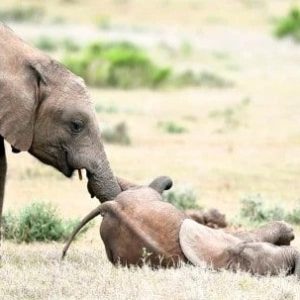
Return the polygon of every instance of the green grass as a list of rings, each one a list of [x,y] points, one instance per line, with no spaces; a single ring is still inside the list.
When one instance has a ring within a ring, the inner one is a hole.
[[[295,41],[300,42],[300,10],[298,7],[295,7],[291,8],[287,15],[287,16],[281,18],[276,22],[275,26],[274,33],[276,37],[281,38],[289,36],[291,36]]]
[[[18,243],[24,242],[28,243],[36,241],[43,242],[64,240],[70,235],[74,228],[79,222],[79,220],[63,220],[58,214],[55,207],[51,203],[33,202],[20,210],[18,214],[16,214],[9,212],[4,215],[2,227],[4,239],[12,240]],[[82,230],[85,232],[89,227]]]

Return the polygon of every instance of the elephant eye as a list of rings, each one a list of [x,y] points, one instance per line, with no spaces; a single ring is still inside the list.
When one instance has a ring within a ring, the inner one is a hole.
[[[83,130],[84,126],[84,123],[80,120],[74,120],[76,121],[72,121],[71,124],[71,129],[73,133],[79,133]]]

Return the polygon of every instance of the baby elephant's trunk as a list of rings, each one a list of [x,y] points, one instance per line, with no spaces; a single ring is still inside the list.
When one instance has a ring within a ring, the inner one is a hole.
[[[62,258],[63,260],[66,255],[67,251],[74,238],[81,229],[90,221],[99,215],[102,211],[102,209],[101,209],[103,205],[100,205],[89,213],[77,226],[73,231],[68,241],[63,250],[62,254]]]

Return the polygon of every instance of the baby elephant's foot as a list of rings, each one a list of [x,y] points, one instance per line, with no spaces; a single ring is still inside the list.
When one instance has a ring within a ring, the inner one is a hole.
[[[294,234],[293,227],[289,224],[284,221],[275,221],[271,223],[274,227],[274,231],[278,231],[277,241],[274,241],[274,244],[279,245],[290,245],[291,241],[294,240],[295,236]]]

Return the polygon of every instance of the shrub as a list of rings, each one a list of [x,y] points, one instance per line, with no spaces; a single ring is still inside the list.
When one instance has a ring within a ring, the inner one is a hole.
[[[162,68],[153,63],[149,57],[139,48],[130,43],[121,42],[117,43],[111,43],[107,44],[95,43],[88,46],[80,52],[66,55],[63,62],[70,70],[84,78],[88,84],[97,86],[108,87],[117,87],[125,89],[143,87],[156,87],[164,83],[170,75],[170,69],[166,68]]]
[[[245,198],[241,200],[242,203],[242,207],[240,212],[240,216],[248,221],[256,223],[260,223],[269,221],[282,220],[295,224],[300,224],[300,208],[295,209],[290,212],[285,211],[282,207],[279,206],[267,207],[264,203],[262,199],[259,195],[255,195],[257,196],[252,196]]]
[[[180,189],[175,189],[167,192],[163,194],[163,200],[172,204],[179,209],[185,210],[188,209],[197,209],[201,208],[197,203],[196,195],[194,191],[192,189],[188,188],[178,188]]]
[[[107,126],[102,129],[102,137],[105,142],[109,143],[125,145],[129,145],[131,142],[128,132],[128,130],[127,126],[125,122],[121,122],[112,127]]]
[[[17,6],[11,8],[5,9],[1,9],[0,12],[0,20],[3,21],[16,21],[20,22],[29,21],[37,22],[41,20],[44,16],[44,11],[42,7],[36,6]]]
[[[292,8],[291,8],[287,16],[281,18],[277,21],[274,33],[278,38],[289,36],[293,37],[295,41],[300,41],[300,10],[298,7],[294,7]]]
[[[19,214],[14,215],[13,213],[9,212],[4,215],[2,225],[4,238],[13,240],[19,243],[24,242],[28,243],[36,241],[57,241],[66,239],[71,233],[73,229],[79,222],[79,220],[64,220],[58,216],[57,212],[55,207],[49,203],[38,202],[34,202],[20,210]],[[90,227],[85,227],[82,232],[84,232]]]
[[[158,123],[158,127],[162,129],[164,131],[168,133],[175,134],[180,134],[185,132],[188,130],[185,127],[173,121],[168,121],[166,122],[160,122]]]
[[[241,217],[248,219],[250,221],[256,222],[260,222],[276,220],[281,220],[285,218],[285,213],[283,209],[277,206],[276,206],[272,208],[266,208],[260,196],[258,195],[256,196],[250,196],[241,200],[242,204],[241,213]]]

